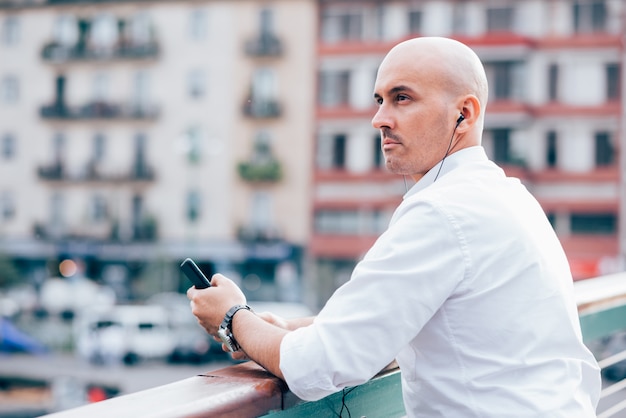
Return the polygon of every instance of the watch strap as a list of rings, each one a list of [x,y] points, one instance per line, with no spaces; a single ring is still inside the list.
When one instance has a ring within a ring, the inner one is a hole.
[[[229,309],[225,315],[223,320],[220,326],[220,328],[227,329],[232,333],[232,320],[236,312],[237,312],[242,309],[244,309],[252,311],[252,309],[247,305],[237,304],[239,305],[235,305]]]

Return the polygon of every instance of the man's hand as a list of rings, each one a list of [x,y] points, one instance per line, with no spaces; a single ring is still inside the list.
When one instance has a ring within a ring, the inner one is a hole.
[[[187,296],[190,300],[191,310],[201,326],[210,334],[215,336],[220,325],[227,311],[233,306],[239,304],[246,304],[246,299],[244,295],[237,285],[229,279],[220,274],[214,274],[211,280],[211,287],[204,289],[189,288],[187,292]]]

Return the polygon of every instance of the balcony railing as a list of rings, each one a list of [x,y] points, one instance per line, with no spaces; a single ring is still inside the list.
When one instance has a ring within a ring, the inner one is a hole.
[[[340,411],[348,408],[350,416],[372,416],[399,417],[405,414],[401,393],[400,370],[390,367],[365,384],[336,393],[317,402],[307,402],[300,400],[291,393],[282,381],[249,362],[205,374],[201,374],[181,381],[54,414],[54,418],[75,418],[82,417],[101,418],[113,416],[134,418],[138,415],[155,415],[163,418],[194,417],[271,417],[275,418],[319,416],[340,416]],[[626,329],[626,273],[574,282],[576,296],[584,340],[589,345]],[[626,388],[626,380],[602,388],[598,418],[608,418],[626,408],[626,399],[609,406],[603,406],[603,400]],[[605,368],[626,359],[626,351],[599,360],[601,367]]]
[[[158,117],[159,113],[159,109],[157,105],[134,104],[121,104],[102,101],[94,101],[81,106],[70,106],[60,103],[42,106],[40,111],[41,117],[49,119],[75,120],[94,119],[154,119]]]
[[[243,107],[243,111],[246,116],[256,118],[273,118],[281,116],[281,107],[279,101],[266,99],[260,100],[252,98],[246,101]]]
[[[276,57],[281,55],[283,51],[281,40],[276,36],[270,33],[261,33],[256,37],[247,41],[245,47],[246,54],[255,57]]]
[[[242,162],[238,164],[238,171],[241,178],[247,182],[256,183],[272,183],[280,181],[282,177],[282,169],[281,164],[277,160],[271,159],[271,160],[260,162],[255,162],[251,161],[247,162]]]
[[[149,42],[140,44],[120,43],[110,48],[102,48],[90,47],[81,43],[70,46],[60,44],[52,42],[44,46],[42,50],[41,55],[44,60],[55,62],[80,61],[106,60],[123,59],[139,59],[154,58],[159,55],[159,45],[155,42]]]
[[[85,182],[111,182],[115,183],[124,182],[149,181],[154,181],[156,176],[153,168],[143,163],[137,164],[130,169],[124,172],[109,173],[101,171],[94,164],[88,163],[83,171],[76,173],[69,173],[64,164],[60,162],[56,162],[38,167],[38,175],[41,180],[52,181]]]

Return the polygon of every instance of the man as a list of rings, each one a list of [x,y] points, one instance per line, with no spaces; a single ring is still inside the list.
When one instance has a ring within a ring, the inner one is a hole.
[[[406,194],[385,231],[354,270],[351,280],[336,291],[316,318],[287,321],[271,316],[258,316],[246,309],[236,310],[231,329],[244,354],[287,382],[292,392],[304,399],[315,400],[346,387],[363,383],[396,358],[401,371],[405,408],[409,417],[564,417],[594,417],[601,383],[597,363],[582,341],[576,307],[572,295],[572,279],[564,252],[540,206],[517,179],[509,178],[487,158],[480,144],[488,95],[486,74],[474,51],[454,40],[428,37],[409,40],[394,47],[383,60],[377,75],[374,94],[378,109],[371,124],[380,131],[387,169],[414,179],[416,183]],[[234,305],[247,303],[243,294],[229,279],[217,274],[210,289],[188,291],[193,312],[206,330],[214,335],[226,312]]]

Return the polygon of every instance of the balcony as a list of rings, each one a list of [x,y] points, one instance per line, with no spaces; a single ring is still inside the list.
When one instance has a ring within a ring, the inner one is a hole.
[[[280,116],[282,112],[280,104],[277,100],[263,99],[258,99],[250,98],[244,103],[243,110],[244,115],[253,118],[258,118],[262,119],[275,118]]]
[[[125,171],[111,172],[105,172],[99,169],[98,165],[92,162],[86,164],[83,170],[73,173],[69,171],[63,162],[54,162],[53,163],[39,166],[37,175],[40,179],[46,181],[56,181],[73,182],[75,183],[84,182],[119,183],[132,182],[147,182],[154,181],[156,176],[153,168],[149,166],[144,162],[135,163],[131,168]]]
[[[129,225],[128,232],[123,232],[119,221],[111,218],[92,223],[56,224],[49,222],[36,222],[33,226],[33,234],[38,241],[57,241],[64,240],[70,242],[77,242],[81,249],[77,251],[84,255],[96,255],[100,256],[103,250],[102,243],[112,244],[121,242],[144,243],[152,243],[158,240],[159,234],[159,227],[158,222],[153,216],[144,216]]]
[[[243,162],[238,164],[238,171],[241,179],[251,183],[274,183],[280,181],[282,177],[282,170],[281,165],[276,159],[264,162]]]
[[[264,227],[260,227],[252,225],[242,225],[237,230],[237,237],[239,241],[250,244],[267,243],[274,243],[281,242],[284,238],[282,233],[275,227],[270,226]]]
[[[405,416],[401,392],[400,371],[392,365],[365,384],[336,393],[316,402],[302,401],[292,394],[282,381],[268,373],[252,362],[248,362],[205,374],[200,374],[181,381],[57,413],[54,418],[65,418],[84,417],[101,418],[113,416],[134,418],[139,411],[143,415],[157,414],[164,418],[237,416],[242,418],[251,417],[271,417],[338,416],[338,411],[348,408],[351,416],[375,416],[396,417]],[[594,343],[626,329],[626,272],[573,283],[584,340],[593,350]],[[597,418],[608,418],[625,409],[626,402],[622,400],[609,407],[606,401],[611,397],[619,395],[626,385],[626,380],[604,386],[601,392]],[[626,351],[598,358],[600,366],[605,370],[626,359]]]
[[[152,41],[146,43],[136,44],[121,42],[110,48],[101,48],[89,47],[84,42],[69,46],[52,42],[44,46],[41,52],[42,60],[58,63],[73,61],[90,61],[113,60],[131,60],[155,58],[159,55],[160,49],[157,42]]]
[[[58,103],[42,106],[40,110],[41,117],[45,119],[76,120],[111,119],[153,120],[159,116],[159,108],[155,105],[149,105],[133,103],[125,104],[120,104],[103,101],[93,101],[81,106],[68,106],[62,103]]]
[[[255,57],[277,57],[282,55],[283,49],[281,40],[276,36],[270,33],[263,32],[256,37],[247,41],[245,44],[245,51],[248,56]]]

